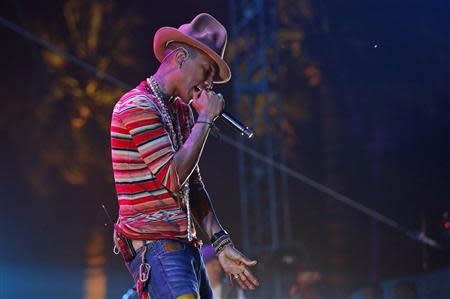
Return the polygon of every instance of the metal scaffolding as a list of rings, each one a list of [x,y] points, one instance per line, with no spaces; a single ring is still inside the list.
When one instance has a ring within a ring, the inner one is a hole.
[[[235,110],[238,114],[255,132],[255,137],[250,141],[239,138],[241,145],[244,141],[255,150],[269,158],[285,164],[286,158],[282,146],[283,133],[277,129],[282,122],[282,111],[276,83],[278,75],[279,61],[277,43],[278,38],[277,21],[277,0],[264,0],[244,1],[230,0],[232,61]],[[290,211],[287,193],[287,177],[285,173],[276,172],[272,166],[262,162],[238,149],[238,166],[239,174],[243,249],[247,254],[260,257],[270,257],[280,250],[280,244],[287,244],[291,242]],[[257,298],[278,298],[281,291],[280,275],[276,275],[277,269],[271,269],[272,276],[263,278],[267,283]],[[266,264],[276,264],[270,262]]]

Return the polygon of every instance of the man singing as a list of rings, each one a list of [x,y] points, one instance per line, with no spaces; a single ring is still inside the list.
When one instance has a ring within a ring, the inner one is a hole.
[[[194,222],[198,223],[210,239],[222,268],[243,289],[254,289],[259,283],[247,267],[257,264],[243,256],[234,246],[229,235],[219,223],[200,175],[198,163],[211,127],[224,108],[224,98],[212,91],[213,85],[228,82],[231,76],[230,70],[223,57],[227,39],[227,32],[223,25],[210,15],[204,13],[197,16],[189,23],[176,28],[168,27],[159,28],[154,37],[154,52],[161,65],[155,73],[123,96],[115,105],[112,117],[111,132],[112,160],[119,205],[119,218],[115,228],[115,244],[124,257],[126,265],[136,283],[139,298],[213,298],[199,247],[199,241],[196,235]],[[191,106],[196,110],[198,117],[194,120]]]

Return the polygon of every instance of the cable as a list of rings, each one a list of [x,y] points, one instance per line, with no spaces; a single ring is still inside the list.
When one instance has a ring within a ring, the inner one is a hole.
[[[220,139],[225,142],[237,148],[279,170],[313,188],[355,209],[371,218],[376,220],[392,228],[405,235],[411,239],[438,249],[443,249],[439,244],[422,233],[418,234],[406,229],[392,219],[383,215],[376,211],[365,206],[360,203],[353,200],[348,197],[337,192],[328,187],[321,184],[316,181],[311,179],[297,171],[294,170],[265,156],[251,148],[248,147],[237,142],[233,139],[220,133]]]

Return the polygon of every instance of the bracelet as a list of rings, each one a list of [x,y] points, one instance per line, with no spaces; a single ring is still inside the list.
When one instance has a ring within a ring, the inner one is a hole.
[[[228,243],[227,243],[220,247],[214,250],[216,251],[216,256],[217,256],[223,251],[224,251],[225,248],[229,246],[234,246],[232,242]]]
[[[216,253],[216,255],[218,255],[228,246],[233,246],[233,243],[231,239],[229,234],[224,230],[221,230],[213,235],[210,240],[214,249]]]
[[[233,246],[233,244],[230,238],[228,238],[219,244],[213,244],[213,247],[216,253],[216,255],[219,255],[225,248],[229,246]]]
[[[197,119],[196,123],[202,123],[210,125],[209,126],[210,129],[213,125],[213,122],[202,121],[198,121]]]
[[[227,242],[227,240],[231,240],[231,239],[229,235],[224,235],[212,243],[214,248],[215,247],[216,247],[225,242]]]
[[[210,240],[210,242],[213,244],[214,243],[220,238],[226,235],[229,236],[228,232],[226,230],[222,230],[214,234],[213,235]]]

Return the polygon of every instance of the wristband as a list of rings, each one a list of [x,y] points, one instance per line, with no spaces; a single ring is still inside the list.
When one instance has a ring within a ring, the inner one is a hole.
[[[213,235],[210,240],[214,249],[216,253],[216,255],[218,255],[228,246],[233,246],[233,243],[231,239],[229,234],[224,230],[221,230]]]
[[[229,236],[228,232],[224,229],[214,234],[213,235],[210,240],[210,242],[213,244],[214,243],[220,238],[225,235]]]
[[[196,121],[196,123],[199,123],[208,124],[208,125],[210,129],[213,125],[213,122],[201,121]]]
[[[233,246],[233,244],[231,240],[232,239],[228,239],[228,242],[226,242],[220,245],[221,246],[214,247],[215,253],[216,251],[216,256],[218,256],[225,248],[229,246]]]

